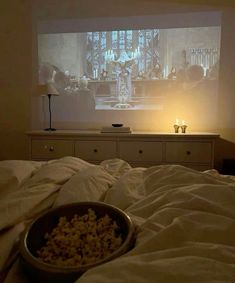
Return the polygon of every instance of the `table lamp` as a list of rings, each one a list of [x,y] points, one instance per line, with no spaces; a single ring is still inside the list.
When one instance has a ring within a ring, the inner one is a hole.
[[[51,126],[52,115],[51,106],[51,97],[54,96],[58,96],[59,94],[54,84],[55,83],[50,82],[49,83],[41,85],[38,86],[38,94],[42,96],[47,96],[48,98],[49,116],[49,127],[44,129],[46,131],[56,131],[56,129]]]

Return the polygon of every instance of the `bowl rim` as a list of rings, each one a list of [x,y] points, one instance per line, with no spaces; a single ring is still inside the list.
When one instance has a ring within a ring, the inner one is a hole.
[[[29,263],[34,267],[43,271],[54,273],[59,273],[63,274],[77,272],[84,272],[89,269],[97,266],[107,262],[120,256],[127,252],[133,244],[135,237],[135,226],[132,220],[128,214],[124,211],[117,207],[116,206],[99,201],[84,201],[80,202],[76,202],[59,206],[54,208],[47,209],[47,210],[41,213],[28,225],[22,233],[20,239],[20,254],[25,261]],[[108,256],[100,260],[90,264],[87,264],[75,267],[76,266],[58,266],[48,263],[44,262],[32,254],[27,245],[27,240],[30,230],[37,221],[42,218],[46,215],[54,212],[63,208],[74,206],[85,205],[83,206],[91,205],[95,205],[104,207],[114,210],[122,215],[126,222],[129,228],[129,232],[127,234],[126,238],[119,248],[112,253]]]

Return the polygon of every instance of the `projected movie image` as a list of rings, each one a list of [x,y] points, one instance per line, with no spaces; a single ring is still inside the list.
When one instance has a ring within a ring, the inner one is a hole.
[[[219,65],[220,27],[197,27],[189,28],[134,30],[106,31],[79,33],[38,34],[39,80],[41,84],[53,82],[60,94],[64,96],[81,96],[89,101],[88,105],[96,110],[164,110],[169,102],[169,97],[197,90],[204,93],[204,99],[208,98],[207,103],[216,103],[218,72]]]

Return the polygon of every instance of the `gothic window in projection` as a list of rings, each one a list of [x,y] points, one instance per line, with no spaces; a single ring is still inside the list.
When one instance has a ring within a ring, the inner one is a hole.
[[[217,87],[220,47],[220,26],[215,26],[201,27],[158,29],[126,30],[62,33],[39,33],[38,38],[39,72],[39,83],[53,82],[61,95],[67,96],[78,95],[86,90],[92,98],[95,110],[163,110],[171,104],[177,97],[185,94],[198,96],[198,93],[203,93],[203,98],[204,107],[217,102]]]

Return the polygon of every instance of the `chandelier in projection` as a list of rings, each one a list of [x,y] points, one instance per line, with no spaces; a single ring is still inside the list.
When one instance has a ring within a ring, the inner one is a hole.
[[[118,59],[116,60],[116,56],[113,51],[114,50],[109,50],[105,52],[105,61],[113,68],[116,75],[116,90],[118,101],[118,103],[113,107],[118,108],[128,108],[131,106],[128,102],[130,101],[132,93],[132,81],[131,76],[132,68],[136,63],[136,61],[140,55],[140,51],[139,46],[137,49],[128,56],[128,55],[125,50],[122,50]]]

